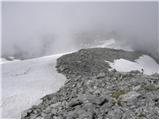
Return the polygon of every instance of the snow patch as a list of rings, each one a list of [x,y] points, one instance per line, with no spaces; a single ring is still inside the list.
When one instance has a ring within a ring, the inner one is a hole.
[[[113,67],[110,69],[116,69],[117,71],[124,72],[129,72],[133,70],[137,70],[142,71],[142,69],[144,70],[144,74],[150,75],[156,73],[160,72],[159,71],[159,66],[154,60],[154,59],[149,56],[145,55],[142,56],[134,62],[124,59],[120,59],[114,60],[114,62],[113,63],[108,61],[106,61],[104,62],[108,62],[111,67]]]
[[[10,60],[8,60],[5,58],[0,58],[0,64],[2,64],[15,61],[21,61],[18,59],[13,58],[15,57],[9,57],[8,59]]]
[[[116,43],[115,39],[110,39],[108,40],[103,40],[104,42],[100,45],[97,46],[100,47],[104,48],[112,45]]]
[[[112,38],[112,39],[107,40],[103,40],[102,44],[101,45],[97,45],[96,47],[105,48],[120,49],[127,51],[134,51],[130,46],[120,43],[116,40]]]
[[[40,102],[40,98],[41,98],[48,94],[55,92],[61,87],[63,86],[66,79],[62,74],[57,73],[55,66],[56,66],[56,59],[62,55],[65,53],[61,54],[60,54],[49,56],[34,59],[26,60],[9,62],[4,64],[2,64],[2,96],[0,108],[2,112],[2,118],[20,118],[21,114],[21,112],[31,107],[32,105],[37,104]]]

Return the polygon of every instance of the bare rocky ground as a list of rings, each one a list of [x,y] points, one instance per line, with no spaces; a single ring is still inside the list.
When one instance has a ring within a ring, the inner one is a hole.
[[[21,118],[32,119],[36,118],[57,119],[70,119],[81,118],[79,119],[87,118],[94,119],[99,118],[104,119],[108,118],[113,119],[139,119],[137,118],[146,119],[158,119],[159,117],[159,79],[159,74],[145,75],[139,71],[133,71],[125,73],[119,72],[115,70],[110,71],[108,70],[110,67],[106,60],[111,62],[115,59],[124,58],[133,61],[139,58],[142,54],[141,53],[122,51],[124,50],[118,50],[103,48],[93,48],[89,49],[83,49],[77,52],[70,54],[65,55],[57,59],[57,71],[65,75],[67,79],[64,86],[60,88],[58,92],[51,94],[47,95],[42,98],[42,102],[38,105],[35,105],[31,108],[27,110],[22,113]]]

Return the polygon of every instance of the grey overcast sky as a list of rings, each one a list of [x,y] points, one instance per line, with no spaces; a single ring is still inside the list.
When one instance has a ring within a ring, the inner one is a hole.
[[[69,48],[75,47],[75,42],[72,36],[73,36],[75,32],[79,32],[95,30],[102,29],[107,33],[114,31],[121,36],[122,39],[126,39],[128,43],[132,45],[132,47],[138,50],[145,50],[151,53],[155,54],[158,50],[158,2],[2,2],[2,55],[12,55],[17,52],[22,51],[26,54],[38,56],[42,56],[45,54],[40,50],[44,50],[46,46],[49,47],[50,54],[59,52],[63,52]],[[52,38],[53,42],[47,41],[47,40]],[[50,44],[50,46],[46,44]]]

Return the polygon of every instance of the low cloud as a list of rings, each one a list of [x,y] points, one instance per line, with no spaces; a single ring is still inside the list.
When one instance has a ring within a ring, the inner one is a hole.
[[[95,44],[95,40],[100,40],[105,39],[114,38],[120,41],[124,42],[132,47],[133,49],[142,51],[153,55],[153,56],[158,58],[158,32],[158,2],[2,2],[2,56],[17,56],[24,58],[24,59],[36,57],[69,51],[79,49],[84,47],[80,44],[86,43]]]

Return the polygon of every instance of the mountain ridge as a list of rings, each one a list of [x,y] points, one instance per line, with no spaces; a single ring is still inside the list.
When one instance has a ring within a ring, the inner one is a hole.
[[[133,61],[137,59],[142,55],[141,53],[131,52],[121,50],[117,50],[105,48],[91,48],[89,49],[83,49],[76,52],[70,54],[64,55],[57,59],[57,63],[56,67],[58,72],[63,74],[66,76],[67,80],[64,85],[55,93],[49,94],[42,98],[42,102],[38,105],[35,105],[31,108],[27,110],[22,113],[21,118],[34,118],[59,119],[90,118],[90,119],[97,118],[123,119],[136,118],[153,118],[155,119],[159,117],[158,115],[159,105],[158,107],[159,99],[159,88],[158,84],[159,80],[159,74],[146,75],[140,71],[120,72],[114,69],[109,71],[110,66],[104,60],[112,61],[116,59],[123,58]]]

